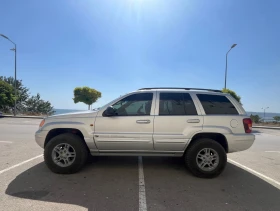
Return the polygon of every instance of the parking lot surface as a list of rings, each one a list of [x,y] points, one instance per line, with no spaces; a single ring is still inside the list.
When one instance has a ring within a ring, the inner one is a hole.
[[[43,150],[35,143],[34,134],[38,127],[40,120],[36,119],[24,119],[0,118],[0,210],[96,210],[155,210],[269,210],[279,210],[280,204],[280,131],[264,129],[255,130],[256,138],[254,145],[248,150],[228,155],[229,161],[225,170],[219,177],[212,179],[202,179],[192,176],[185,167],[181,158],[148,157],[139,158],[135,157],[98,157],[91,159],[84,169],[74,175],[58,175],[50,172],[43,162],[42,154]]]

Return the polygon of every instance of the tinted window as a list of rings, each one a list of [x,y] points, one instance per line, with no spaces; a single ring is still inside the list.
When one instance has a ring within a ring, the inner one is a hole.
[[[197,96],[201,102],[203,107],[206,114],[238,114],[238,113],[236,109],[226,96],[216,95],[201,94],[197,94]]]
[[[146,115],[150,115],[151,107],[152,103],[153,93],[143,93],[139,94],[134,94],[124,98],[116,103],[112,106],[115,110],[117,115],[120,116],[133,116]]]
[[[188,93],[160,93],[160,100],[159,111],[159,115],[197,115],[197,112],[195,106],[191,97]]]

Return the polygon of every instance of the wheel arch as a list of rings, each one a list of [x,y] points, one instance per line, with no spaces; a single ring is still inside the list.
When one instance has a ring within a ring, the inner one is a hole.
[[[86,144],[85,139],[83,134],[79,129],[73,128],[54,128],[56,129],[51,129],[48,133],[45,140],[44,145],[44,149],[45,147],[50,140],[54,137],[61,134],[68,133],[74,134],[78,136],[82,139],[85,144]]]
[[[228,143],[226,138],[223,134],[219,133],[212,132],[214,133],[206,132],[200,132],[202,133],[198,133],[193,136],[190,141],[188,145],[187,146],[185,152],[195,141],[199,141],[197,140],[204,138],[209,138],[219,143],[224,149],[227,154],[228,152]]]

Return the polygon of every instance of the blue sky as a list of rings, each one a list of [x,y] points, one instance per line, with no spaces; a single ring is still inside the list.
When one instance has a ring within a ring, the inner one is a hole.
[[[119,96],[142,87],[168,86],[185,87],[194,87],[220,89],[224,86],[225,54],[233,43],[238,44],[228,55],[228,88],[235,90],[242,98],[242,102],[246,110],[253,111],[261,111],[262,106],[270,106],[269,112],[280,112],[280,30],[279,25],[280,15],[279,11],[280,2],[276,0],[267,1],[261,0],[211,0],[85,0],[81,1],[71,0],[50,0],[46,1],[28,0],[2,0],[0,8],[0,33],[4,34],[17,43],[18,51],[18,76],[29,89],[32,94],[40,93],[43,99],[48,100],[57,108],[82,109],[88,109],[83,103],[73,104],[73,89],[78,86],[89,86],[102,92],[102,98],[92,107],[98,107]],[[13,46],[6,39],[0,39],[0,75],[8,76],[13,75],[14,66],[13,61],[13,52],[8,50]]]

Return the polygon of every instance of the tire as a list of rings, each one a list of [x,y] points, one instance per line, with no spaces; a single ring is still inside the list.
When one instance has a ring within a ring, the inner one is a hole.
[[[227,156],[224,148],[217,142],[211,139],[206,138],[200,139],[194,141],[187,150],[184,156],[185,163],[186,165],[193,175],[198,177],[205,178],[212,178],[216,177],[222,173],[227,163]],[[215,157],[212,156],[217,154],[218,159],[213,158]],[[204,165],[206,166],[204,167],[200,167],[199,164]],[[207,159],[211,159],[212,158],[215,160],[210,161]],[[205,165],[205,161],[206,162],[210,163]],[[197,156],[201,157],[203,158],[198,158]],[[209,167],[211,163],[212,167]]]
[[[66,134],[61,134],[54,137],[48,142],[45,148],[44,153],[44,159],[46,164],[51,171],[55,173],[62,174],[70,174],[78,172],[84,165],[87,160],[88,156],[88,150],[86,145],[82,139],[78,136],[74,134],[68,133],[64,133]],[[67,164],[63,162],[64,159],[58,159],[62,161],[56,163],[54,160],[54,156],[58,157],[61,155],[57,152],[57,148],[58,149],[62,151],[67,148],[65,147],[68,146],[69,150],[64,152],[66,153],[62,155],[65,156],[67,152],[75,154],[76,155],[71,157],[67,159],[68,164]]]

